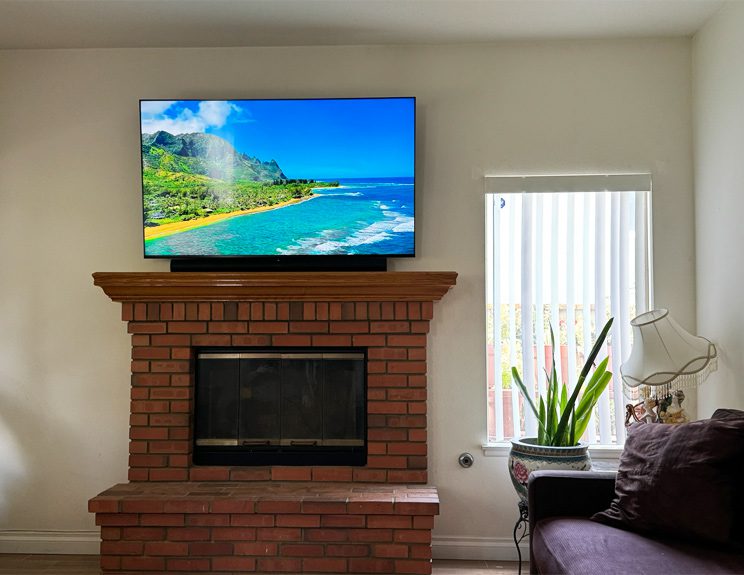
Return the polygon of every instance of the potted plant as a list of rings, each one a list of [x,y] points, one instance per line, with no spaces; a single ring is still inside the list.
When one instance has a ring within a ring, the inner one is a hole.
[[[601,361],[590,375],[594,362],[602,347],[613,322],[611,317],[599,335],[583,367],[570,395],[565,382],[560,383],[555,361],[555,342],[552,326],[550,330],[553,353],[551,373],[546,372],[547,382],[546,394],[540,396],[537,405],[533,398],[533,393],[524,384],[516,368],[512,366],[512,376],[527,404],[537,419],[538,436],[513,439],[508,463],[511,479],[518,494],[525,501],[527,497],[527,482],[529,473],[537,469],[553,468],[579,470],[588,470],[591,466],[587,444],[581,443],[580,439],[587,427],[593,410],[612,377],[612,373],[607,370],[608,357]]]

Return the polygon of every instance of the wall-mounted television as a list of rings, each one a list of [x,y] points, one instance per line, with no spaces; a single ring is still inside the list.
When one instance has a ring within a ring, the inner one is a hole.
[[[234,257],[275,262],[328,259],[378,258],[414,256],[415,97],[382,98],[211,100],[140,100],[144,242],[144,255],[149,258],[201,258],[201,262]]]

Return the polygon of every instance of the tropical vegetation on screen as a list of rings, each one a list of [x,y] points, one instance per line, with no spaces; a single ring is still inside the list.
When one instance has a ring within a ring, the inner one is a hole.
[[[345,254],[408,255],[413,254],[414,162],[415,104],[412,98],[213,101],[141,101],[141,140],[145,252],[146,256]]]

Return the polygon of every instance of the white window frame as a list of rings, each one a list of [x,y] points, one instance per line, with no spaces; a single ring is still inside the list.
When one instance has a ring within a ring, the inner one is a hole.
[[[533,193],[588,192],[608,191],[613,192],[649,192],[649,199],[644,214],[636,214],[648,226],[646,230],[647,241],[645,257],[636,260],[636,274],[645,273],[649,281],[647,298],[644,304],[645,309],[637,309],[638,313],[653,308],[653,233],[650,227],[652,218],[652,181],[650,173],[636,174],[563,175],[527,176],[485,176],[485,193],[497,195],[504,194]],[[602,445],[596,444],[590,447],[594,459],[614,459],[622,448],[622,441],[617,444]],[[509,445],[507,441],[484,442],[483,447],[484,454],[488,456],[503,456],[508,453]],[[630,339],[630,326],[615,320],[612,331],[612,337],[621,339],[628,343]],[[619,385],[619,367],[622,357],[613,361],[613,371],[616,375],[616,381]],[[486,257],[492,257],[494,247],[486,245]],[[486,290],[493,289],[491,278],[486,277]],[[629,342],[625,348],[629,351],[630,347]],[[515,243],[523,240],[515,238]]]

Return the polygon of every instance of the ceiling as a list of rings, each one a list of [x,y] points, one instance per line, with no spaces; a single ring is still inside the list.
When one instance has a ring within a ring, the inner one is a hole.
[[[0,49],[55,48],[190,47],[412,44],[476,43],[520,39],[630,38],[656,36],[690,36],[724,4],[724,0],[0,0]]]

